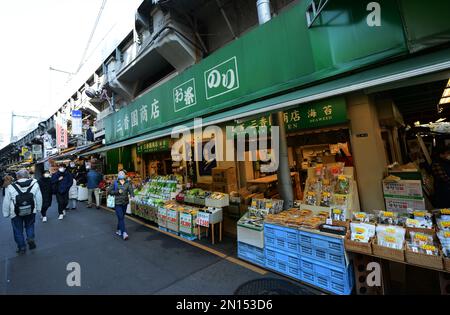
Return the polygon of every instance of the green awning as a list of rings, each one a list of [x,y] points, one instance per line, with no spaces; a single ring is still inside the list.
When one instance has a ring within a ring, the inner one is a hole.
[[[257,115],[264,113],[275,112],[281,110],[285,110],[298,105],[352,92],[403,80],[419,76],[438,72],[450,69],[450,48],[424,55],[421,55],[387,64],[376,68],[367,70],[320,84],[264,100],[245,105],[209,116],[203,118],[203,126],[213,125]],[[104,152],[113,149],[163,137],[170,136],[174,126],[169,127],[140,136],[106,146],[102,148],[85,153],[82,156]],[[194,129],[194,125],[193,121],[187,121],[183,125],[190,129]]]

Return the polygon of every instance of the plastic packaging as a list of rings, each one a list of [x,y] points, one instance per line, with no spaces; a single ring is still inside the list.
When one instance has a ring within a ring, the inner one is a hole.
[[[392,225],[380,225],[376,227],[377,241],[378,245],[389,248],[401,250],[403,246],[405,239],[406,230],[404,228]]]
[[[353,221],[350,225],[351,231],[351,240],[354,241],[368,243],[375,234],[376,229],[374,225],[363,223],[353,223]]]
[[[337,179],[335,189],[335,193],[338,194],[342,194],[346,195],[349,194],[350,190],[350,178],[346,176],[342,175],[341,175],[337,177]]]
[[[398,225],[399,221],[398,214],[393,212],[383,211],[379,211],[378,216],[378,222],[379,224],[392,225]]]

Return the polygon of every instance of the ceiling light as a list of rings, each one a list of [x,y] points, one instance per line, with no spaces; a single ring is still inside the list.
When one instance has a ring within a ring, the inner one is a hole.
[[[450,97],[450,87],[449,87],[445,89],[443,94],[442,97]]]
[[[441,104],[446,104],[450,103],[450,97],[445,97],[441,98],[441,99],[439,103],[439,104],[443,105]]]

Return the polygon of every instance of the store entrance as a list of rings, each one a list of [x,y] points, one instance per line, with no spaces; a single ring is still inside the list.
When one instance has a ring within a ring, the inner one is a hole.
[[[173,174],[172,165],[172,160],[171,156],[170,151],[162,151],[164,152],[146,153],[142,154],[142,159],[144,163],[144,177],[146,178],[155,176],[159,175],[160,176],[164,176]]]
[[[441,152],[450,145],[450,124],[448,120],[450,112],[450,80],[429,80],[423,79],[421,84],[413,84],[419,80],[404,82],[401,87],[386,90],[374,94],[374,99],[377,105],[380,124],[387,159],[392,171],[410,170],[408,179],[422,180],[425,200],[425,207],[428,209],[450,207],[450,200],[438,185],[444,173],[437,171],[437,167],[445,172],[446,163],[442,158]]]

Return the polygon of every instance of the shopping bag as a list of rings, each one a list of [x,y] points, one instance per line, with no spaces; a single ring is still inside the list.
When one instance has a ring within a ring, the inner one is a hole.
[[[128,203],[126,211],[126,214],[132,214],[131,208],[131,204],[129,203]]]
[[[112,195],[108,195],[107,200],[107,207],[110,208],[115,208],[115,197]]]

